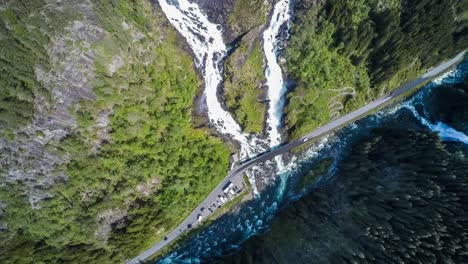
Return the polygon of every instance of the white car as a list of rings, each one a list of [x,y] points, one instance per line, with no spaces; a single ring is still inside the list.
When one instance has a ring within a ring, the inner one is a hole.
[[[201,214],[199,214],[197,218],[199,222],[201,222],[203,218]]]

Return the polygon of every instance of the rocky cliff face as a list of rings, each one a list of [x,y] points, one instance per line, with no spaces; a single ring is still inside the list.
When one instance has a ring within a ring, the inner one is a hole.
[[[68,176],[55,169],[68,161],[69,157],[61,154],[57,148],[61,140],[72,133],[77,127],[76,120],[70,109],[81,100],[95,100],[95,95],[93,91],[94,67],[95,52],[90,48],[97,41],[103,39],[106,33],[92,18],[94,14],[93,6],[88,1],[80,4],[72,3],[66,7],[83,17],[79,20],[69,21],[59,35],[52,36],[46,47],[49,67],[45,68],[38,64],[34,66],[35,78],[46,91],[45,95],[39,91],[33,92],[34,100],[34,114],[29,125],[12,130],[7,126],[0,126],[0,130],[9,132],[10,138],[0,138],[0,161],[4,183],[21,184],[30,203],[33,208],[39,208],[38,202],[51,197],[47,190],[58,182],[67,182]],[[30,15],[38,15],[40,11],[44,12],[43,22],[47,23],[47,16],[55,12],[65,14],[62,4],[51,4],[42,10],[32,11]],[[25,26],[33,26],[31,23]]]
[[[238,32],[234,32],[234,31],[229,22],[229,16],[233,13],[235,0],[224,0],[220,1],[202,0],[189,0],[192,2],[197,3],[200,7],[206,14],[211,22],[216,23],[222,25],[224,32],[224,37],[226,42],[228,43],[234,40],[237,36]]]
[[[210,21],[221,25],[224,30],[224,38],[226,43],[230,43],[247,32],[265,23],[267,14],[272,4],[273,0],[222,0],[218,1],[208,0],[189,0],[198,4],[207,15]]]

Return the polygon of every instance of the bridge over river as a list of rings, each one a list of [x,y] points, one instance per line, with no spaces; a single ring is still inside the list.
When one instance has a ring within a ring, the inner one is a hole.
[[[271,159],[278,155],[287,153],[292,149],[299,146],[328,134],[345,125],[384,105],[388,102],[406,92],[420,85],[437,77],[459,63],[465,55],[465,50],[452,59],[433,68],[418,78],[354,111],[338,118],[332,121],[304,136],[298,139],[264,152],[232,169],[227,175],[204,200],[191,213],[179,226],[166,236],[164,240],[157,243],[141,254],[128,262],[130,264],[139,263],[147,259],[159,251],[174,240],[181,234],[200,222],[199,219],[205,219],[210,215],[211,211],[205,209],[210,207],[212,204],[216,204],[220,194],[223,194],[226,186],[231,183],[236,186],[243,185],[243,180],[242,176],[245,171],[254,166]]]

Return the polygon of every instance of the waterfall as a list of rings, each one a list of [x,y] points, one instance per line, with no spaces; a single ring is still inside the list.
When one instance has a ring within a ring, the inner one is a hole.
[[[241,158],[245,159],[262,150],[261,147],[261,140],[253,136],[243,133],[240,126],[234,119],[228,111],[224,110],[217,97],[217,90],[222,81],[222,61],[226,54],[226,46],[223,40],[222,33],[222,27],[210,22],[207,17],[200,9],[196,3],[191,3],[186,0],[171,1],[163,0],[159,0],[159,4],[170,22],[186,40],[193,51],[195,55],[195,62],[197,67],[203,75],[205,87],[204,91],[210,122],[221,134],[229,136],[241,144]]]
[[[278,37],[281,28],[290,18],[289,8],[290,4],[289,0],[280,0],[275,4],[269,27],[264,31],[263,38],[263,48],[267,64],[265,69],[266,83],[268,87],[268,94],[269,104],[267,121],[268,133],[267,131],[269,142],[271,147],[278,146],[281,142],[281,135],[280,131],[284,105],[285,100],[284,99],[286,91],[281,69],[278,63],[277,54],[279,41]]]
[[[416,121],[434,131],[438,132],[443,140],[457,141],[467,143],[467,136],[445,124],[431,120],[430,115],[424,108],[426,96],[435,88],[441,84],[461,82],[468,71],[468,63],[464,71],[456,70],[444,75],[427,85],[414,96],[404,101],[388,107],[376,113],[361,119],[343,128],[333,136],[328,136],[321,139],[313,148],[309,148],[306,153],[296,156],[285,168],[285,173],[289,173],[289,181],[301,177],[311,169],[306,163],[318,162],[326,158],[333,158],[337,163],[347,156],[356,140],[366,136],[374,129],[384,127],[388,124],[395,124],[395,118],[404,129],[413,128]],[[285,187],[278,184],[273,190],[269,190],[258,199],[249,202],[240,207],[237,211],[225,218],[221,218],[204,230],[202,230],[158,263],[205,263],[212,259],[240,247],[245,240],[266,230],[276,216],[278,210],[286,204],[301,197],[304,193],[291,192],[289,196],[276,196],[277,189]],[[408,110],[415,116],[416,120],[404,118],[400,120],[399,110]],[[335,174],[327,173],[324,177],[329,177]],[[336,170],[336,164],[330,170]]]
[[[267,136],[270,148],[280,145],[281,141],[281,122],[283,114],[283,110],[285,101],[286,86],[284,82],[281,68],[278,62],[277,52],[278,52],[280,30],[283,25],[289,26],[288,22],[290,18],[290,0],[280,0],[274,5],[273,12],[269,25],[265,30],[263,34],[263,49],[266,60],[266,68],[265,70],[266,84],[268,88],[268,98],[269,102],[268,107],[266,123],[267,127]],[[287,173],[289,166],[285,166],[281,157],[276,155],[275,160],[281,178],[280,185],[277,190],[277,197],[283,196],[286,188],[286,180],[289,174]]]
[[[186,40],[195,54],[195,64],[202,73],[205,85],[204,94],[206,101],[210,123],[216,128],[219,133],[229,136],[241,145],[240,158],[246,159],[265,150],[266,142],[252,135],[244,133],[239,125],[228,111],[223,108],[217,97],[217,91],[223,79],[222,74],[222,61],[226,55],[226,46],[223,40],[221,26],[210,22],[207,17],[200,9],[196,3],[191,3],[187,0],[159,0],[159,4],[170,22]],[[275,4],[270,23],[263,36],[263,48],[267,63],[265,72],[268,88],[268,96],[269,100],[267,121],[267,130],[268,146],[275,147],[281,143],[280,127],[284,104],[284,95],[286,91],[280,67],[277,60],[278,36],[282,25],[290,19],[289,8],[289,0],[281,0]],[[255,173],[259,171],[255,169],[247,173],[251,182],[254,183]],[[279,171],[284,167],[281,158],[277,157],[276,159]],[[252,185],[256,193],[255,185]]]

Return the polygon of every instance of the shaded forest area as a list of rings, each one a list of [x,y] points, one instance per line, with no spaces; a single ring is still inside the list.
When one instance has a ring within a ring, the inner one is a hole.
[[[290,95],[287,110],[287,126],[292,137],[296,138],[336,117],[336,110],[341,115],[351,111],[417,77],[428,68],[436,65],[467,47],[468,41],[467,23],[468,5],[466,1],[413,0],[395,1],[357,0],[353,1],[341,0],[328,0],[323,4],[316,1],[299,1],[296,6],[297,15],[294,24],[290,44],[286,53],[288,61],[287,69],[292,78],[297,80],[298,86]],[[355,94],[341,92],[344,87],[354,87]]]
[[[468,157],[461,151],[448,152],[445,145],[435,133],[385,128],[373,131],[371,135],[355,144],[349,157],[344,160],[334,177],[328,182],[293,204],[288,209],[281,213],[267,233],[250,239],[240,251],[221,259],[217,259],[212,263],[405,263],[465,263],[468,252],[468,223],[467,219],[468,195]],[[460,148],[467,148],[463,144]]]
[[[400,8],[385,7],[385,3],[380,4],[375,1],[354,1],[354,4],[349,1],[338,0],[328,1],[325,8],[327,19],[335,25],[336,30],[334,34],[335,46],[342,54],[350,57],[354,65],[362,63],[367,64],[372,87],[377,87],[393,76],[401,69],[405,68],[417,59],[421,61],[421,67],[426,68],[437,64],[443,60],[451,57],[456,53],[466,48],[468,39],[465,14],[468,10],[466,1],[410,0],[401,1]],[[363,13],[368,12],[368,17],[356,18],[356,4],[363,6],[357,8]]]

